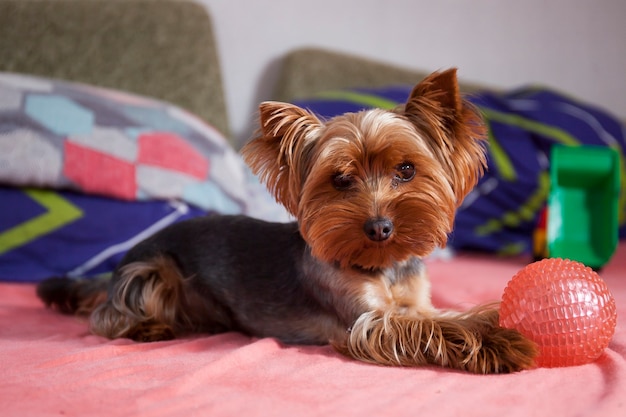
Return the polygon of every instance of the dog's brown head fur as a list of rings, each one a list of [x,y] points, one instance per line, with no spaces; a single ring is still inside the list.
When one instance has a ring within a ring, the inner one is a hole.
[[[275,102],[263,102],[260,107],[261,134],[243,149],[244,158],[278,200],[298,219],[302,235],[318,259],[345,267],[372,269],[384,268],[413,256],[425,256],[437,246],[444,246],[452,228],[456,209],[481,176],[485,165],[484,128],[480,116],[459,94],[455,69],[432,74],[416,86],[404,107],[391,111],[375,109],[341,115],[324,122],[309,112],[294,105]]]

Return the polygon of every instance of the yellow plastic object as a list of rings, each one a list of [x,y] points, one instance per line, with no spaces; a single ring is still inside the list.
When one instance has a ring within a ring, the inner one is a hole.
[[[612,148],[586,145],[584,146],[556,146],[552,148],[550,173],[551,177],[551,186],[548,201],[548,212],[546,236],[547,253],[549,257],[565,258],[581,262],[588,266],[598,269],[607,263],[613,254],[618,244],[618,204],[620,184],[620,167],[619,154]]]

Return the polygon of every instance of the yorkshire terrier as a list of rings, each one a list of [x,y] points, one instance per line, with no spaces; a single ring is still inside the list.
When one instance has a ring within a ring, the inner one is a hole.
[[[110,338],[128,338],[138,341],[159,341],[195,332],[212,333],[238,330],[254,337],[273,337],[290,344],[331,344],[340,352],[355,359],[378,364],[404,366],[435,365],[479,373],[506,373],[533,367],[537,350],[535,344],[516,331],[499,327],[498,305],[485,305],[463,313],[439,311],[431,304],[429,282],[422,259],[439,246],[443,247],[452,228],[456,209],[481,176],[486,166],[484,125],[477,111],[460,96],[455,69],[433,73],[414,87],[406,104],[394,110],[368,109],[323,121],[305,109],[287,103],[267,102],[260,104],[260,134],[242,149],[243,157],[276,198],[297,220],[296,224],[270,223],[242,216],[213,215],[178,223],[166,228],[131,249],[109,279],[50,278],[39,285],[37,293],[46,304],[67,313],[89,315],[91,332]]]

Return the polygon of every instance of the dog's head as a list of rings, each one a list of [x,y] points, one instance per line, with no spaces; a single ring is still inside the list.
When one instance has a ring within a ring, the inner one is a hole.
[[[481,176],[485,167],[484,126],[480,117],[470,104],[460,98],[455,69],[434,73],[415,86],[406,104],[393,111],[375,109],[341,115],[324,122],[306,110],[290,104],[275,102],[263,102],[260,107],[260,135],[245,146],[242,152],[246,161],[277,199],[298,219],[302,236],[318,259],[345,267],[359,267],[367,269],[386,267],[412,256],[426,256],[437,246],[444,246],[452,228],[456,209]]]

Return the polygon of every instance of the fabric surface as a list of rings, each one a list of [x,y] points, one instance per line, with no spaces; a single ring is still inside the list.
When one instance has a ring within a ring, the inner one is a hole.
[[[113,1],[103,0],[65,0],[52,2],[45,0],[1,0],[0,5],[0,71],[17,72],[59,78],[127,91],[174,103],[209,122],[227,136],[229,128],[216,41],[211,20],[205,7],[197,1],[177,0],[158,0],[154,1],[136,0]]]
[[[323,91],[353,88],[376,88],[402,84],[416,84],[428,75],[430,71],[410,69],[387,63],[382,61],[348,53],[318,48],[297,48],[286,54],[283,60],[274,93],[273,98],[277,100],[289,102],[301,99],[307,99]],[[489,86],[468,83],[462,80],[460,87],[465,92],[483,90]]]
[[[563,368],[541,368],[508,375],[479,376],[432,367],[416,368],[391,368],[358,363],[339,356],[328,347],[285,346],[272,339],[254,339],[235,333],[191,337],[172,341],[141,344],[124,339],[112,341],[89,334],[84,320],[61,315],[43,308],[36,298],[32,284],[0,284],[0,408],[6,417],[106,415],[110,416],[295,416],[369,416],[412,417],[419,415],[482,417],[537,417],[572,416],[622,417],[626,408],[626,274],[626,245],[622,243],[612,261],[601,273],[616,300],[618,313],[616,333],[608,348],[596,362],[582,366]],[[441,307],[465,308],[475,304],[499,299],[507,282],[525,264],[522,258],[497,259],[493,257],[462,255],[450,261],[428,261],[435,304]]]
[[[175,201],[130,202],[65,191],[0,187],[0,199],[3,207],[0,217],[0,281],[13,281],[36,282],[52,276],[90,276],[112,271],[128,249],[141,240],[170,224],[192,217],[206,214],[206,212],[191,205]]]
[[[532,238],[550,189],[550,160],[552,147],[556,145],[574,146],[587,145],[610,147],[616,150],[623,159],[626,154],[626,131],[620,121],[607,112],[545,88],[523,88],[502,93],[476,92],[467,98],[482,112],[489,129],[488,168],[485,175],[459,208],[449,245],[457,249],[470,249],[506,254],[532,253]],[[294,103],[310,110],[324,118],[374,107],[392,109],[406,101],[412,89],[408,84],[388,87],[351,89],[321,92],[306,99],[295,100]],[[622,163],[620,174],[622,185],[619,200],[619,220],[621,236],[626,236],[626,172]]]

